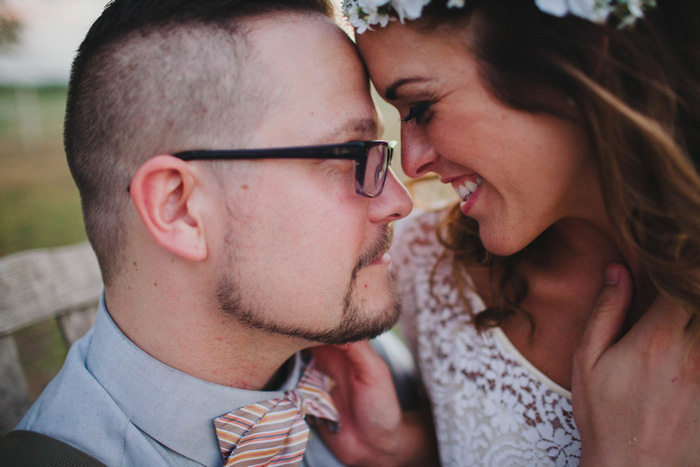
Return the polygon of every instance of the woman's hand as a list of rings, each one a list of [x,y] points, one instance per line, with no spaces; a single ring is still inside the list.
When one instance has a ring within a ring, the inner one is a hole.
[[[614,466],[631,465],[698,465],[700,461],[700,329],[697,318],[693,319],[688,311],[665,297],[660,297],[629,331],[617,342],[632,295],[632,282],[627,270],[619,264],[613,264],[606,269],[606,284],[601,291],[585,332],[575,354],[572,387],[574,415],[582,440],[581,465]]]
[[[348,465],[396,466],[401,465],[438,465],[432,422],[428,411],[419,410],[402,413],[389,369],[384,361],[372,348],[369,342],[359,342],[340,346],[324,346],[313,349],[317,368],[333,378],[336,384],[331,394],[340,414],[341,426],[339,433],[333,433],[323,425],[318,428],[325,443],[340,461]]]

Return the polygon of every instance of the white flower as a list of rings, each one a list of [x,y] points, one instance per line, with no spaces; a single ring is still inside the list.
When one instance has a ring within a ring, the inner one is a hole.
[[[391,0],[355,0],[342,3],[345,13],[352,26],[356,29],[357,33],[362,34],[373,25],[378,24],[382,27],[386,26],[390,19],[385,7],[384,12],[380,14],[379,10]]]
[[[610,0],[595,0],[594,5],[585,5],[582,7],[580,12],[572,12],[576,15],[594,22],[601,24],[605,23],[610,15],[615,9]]]
[[[403,23],[405,19],[412,20],[419,18],[425,5],[427,5],[432,0],[391,0],[391,5],[396,12],[401,22]]]
[[[600,24],[605,24],[612,14],[619,22],[621,28],[632,24],[639,18],[643,17],[644,10],[656,6],[656,0],[535,0],[537,7],[543,12],[558,17],[563,17],[570,14]],[[414,20],[420,17],[424,7],[432,0],[344,0],[342,4],[344,13],[356,30],[360,34],[375,25],[385,26],[397,17],[402,23],[406,20]],[[463,8],[468,0],[433,0],[437,1],[446,1],[447,8]]]
[[[386,26],[390,20],[390,16],[387,14],[383,14],[375,11],[369,14],[366,20],[369,25],[373,25],[378,24],[382,27],[386,27]]]
[[[546,13],[554,16],[561,17],[565,16],[569,11],[568,3],[567,0],[535,0],[537,7],[542,11]]]
[[[645,7],[652,7],[656,6],[656,0],[619,0],[615,3],[610,0],[535,0],[537,7],[545,13],[560,17],[570,14],[601,24],[605,23],[611,14],[615,13],[619,19],[621,27],[633,24],[637,18],[643,17],[643,11]]]
[[[367,13],[369,14],[373,12],[376,12],[378,8],[390,2],[390,0],[357,0],[357,4]]]
[[[639,18],[643,17],[645,7],[656,7],[656,0],[621,0],[620,3],[626,6],[629,13],[628,15],[624,15],[621,19],[621,26],[632,24]]]
[[[594,22],[601,23],[606,20],[612,8],[608,1],[592,0],[536,0],[536,4],[539,9],[544,12],[555,16],[560,17],[570,14],[584,18]]]
[[[605,8],[610,8],[608,0],[601,2],[597,0],[569,0],[569,9],[571,14],[587,19],[594,22],[604,22],[607,18],[609,11],[605,12]]]
[[[643,15],[642,4],[642,0],[630,0],[627,2],[627,6],[630,12],[634,18],[641,18]]]
[[[351,19],[351,23],[356,30],[357,34],[361,34],[368,30],[369,26],[366,21],[362,20],[361,20],[354,22],[353,23]]]
[[[363,10],[358,6],[350,6],[346,11],[346,15],[348,19],[352,26],[356,29],[359,34],[361,34],[367,30],[368,25],[364,18],[365,14],[361,11]]]

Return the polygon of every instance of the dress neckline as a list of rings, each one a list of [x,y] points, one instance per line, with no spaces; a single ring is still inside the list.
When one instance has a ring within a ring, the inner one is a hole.
[[[494,337],[495,344],[499,346],[502,353],[509,355],[529,373],[537,380],[556,393],[570,401],[572,400],[571,392],[560,385],[548,377],[527,359],[515,346],[500,327],[490,328]],[[475,310],[483,310],[486,306],[482,298],[476,290],[472,290],[473,305]]]
[[[564,388],[548,377],[536,367],[526,358],[519,351],[512,343],[503,330],[499,326],[491,329],[496,343],[501,347],[501,351],[511,356],[521,365],[534,377],[553,391],[569,400],[573,399],[570,391]]]

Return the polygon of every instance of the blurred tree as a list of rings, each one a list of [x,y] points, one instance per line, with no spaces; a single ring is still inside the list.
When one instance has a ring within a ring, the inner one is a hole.
[[[20,24],[17,18],[6,4],[4,0],[0,0],[0,48],[4,47],[17,41]]]

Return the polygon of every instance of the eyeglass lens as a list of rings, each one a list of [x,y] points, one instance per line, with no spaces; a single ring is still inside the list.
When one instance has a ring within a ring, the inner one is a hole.
[[[363,188],[364,193],[370,196],[376,196],[380,194],[383,188],[388,166],[388,148],[384,145],[374,145],[367,149],[367,161],[364,174]]]

